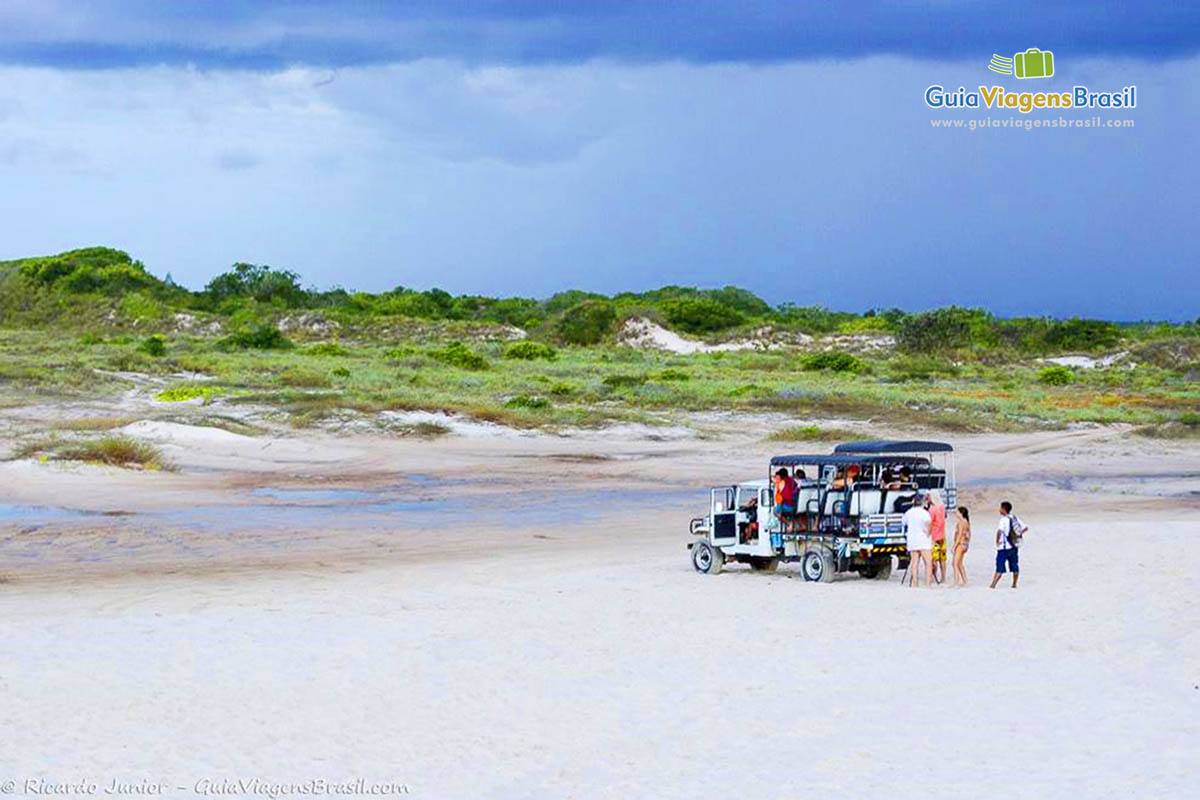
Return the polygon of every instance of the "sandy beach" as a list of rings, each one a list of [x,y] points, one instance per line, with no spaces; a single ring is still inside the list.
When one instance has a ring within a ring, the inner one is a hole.
[[[18,461],[4,464],[0,676],[7,702],[0,744],[6,775],[18,780],[152,783],[168,796],[197,796],[231,781],[260,780],[263,786],[318,780],[400,785],[413,796],[441,798],[928,796],[1186,796],[1200,776],[1195,755],[1200,649],[1188,540],[1198,532],[1197,450],[1138,439],[1117,428],[955,438],[963,496],[976,518],[968,589],[917,589],[845,576],[828,585],[804,583],[793,565],[766,576],[737,566],[715,577],[694,574],[687,558],[687,520],[703,512],[707,485],[759,475],[774,448],[760,440],[773,419],[714,420],[710,437],[648,437],[644,431],[578,433],[571,436],[453,436],[431,442],[307,433],[252,438],[186,426],[131,426],[130,433],[157,440],[180,467],[172,474]],[[1021,588],[989,590],[993,507],[1010,498],[1030,525]]]

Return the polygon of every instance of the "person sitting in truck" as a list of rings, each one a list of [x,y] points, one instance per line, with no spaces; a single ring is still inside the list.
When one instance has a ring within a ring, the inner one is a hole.
[[[888,490],[898,490],[902,486],[900,478],[896,475],[890,467],[883,471],[881,479],[881,488]]]
[[[774,495],[775,502],[774,511],[775,515],[782,520],[784,516],[794,516],[796,512],[796,507],[798,492],[798,486],[795,480],[790,476],[785,468],[780,468],[775,475],[774,486],[775,490]]]
[[[851,487],[861,471],[859,465],[852,465],[847,468],[839,469],[831,488],[838,490],[843,490]]]
[[[757,497],[752,497],[747,503],[739,507],[738,511],[746,515],[746,519],[740,523],[741,533],[741,542],[746,543],[757,540],[758,536],[758,526],[757,515],[758,501]]]

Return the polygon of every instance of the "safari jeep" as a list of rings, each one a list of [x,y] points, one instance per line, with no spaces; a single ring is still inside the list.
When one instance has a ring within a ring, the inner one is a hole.
[[[798,562],[805,581],[830,582],[836,573],[853,571],[868,579],[887,580],[892,572],[894,556],[902,569],[909,561],[902,518],[918,491],[938,490],[947,508],[953,508],[957,501],[952,447],[946,443],[922,441],[864,441],[839,445],[828,455],[782,455],[771,458],[767,478],[711,488],[708,515],[691,520],[692,542],[688,545],[694,569],[703,574],[719,574],[729,562],[743,563],[758,571],[775,572],[780,562]],[[775,515],[773,476],[781,468],[795,477],[799,488],[795,514]]]

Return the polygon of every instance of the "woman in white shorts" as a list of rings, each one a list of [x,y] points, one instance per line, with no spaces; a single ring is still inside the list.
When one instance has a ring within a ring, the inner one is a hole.
[[[913,506],[905,512],[903,517],[906,537],[906,544],[911,558],[909,569],[912,576],[912,586],[919,586],[921,577],[930,567],[930,555],[933,545],[930,533],[932,518],[926,507],[929,503],[929,498],[919,492],[914,498]],[[926,585],[932,586],[931,582],[926,578]]]

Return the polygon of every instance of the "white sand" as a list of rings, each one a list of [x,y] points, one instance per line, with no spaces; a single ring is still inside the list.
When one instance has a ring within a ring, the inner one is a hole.
[[[1,584],[0,682],[5,702],[0,778],[166,780],[172,788],[210,779],[404,781],[414,797],[457,798],[1104,797],[1185,797],[1195,792],[1200,672],[1200,614],[1190,542],[1199,531],[1194,500],[1108,493],[1102,480],[1086,491],[1066,492],[1040,486],[1042,472],[1185,472],[1196,465],[1196,450],[1095,431],[960,438],[962,478],[989,476],[1017,482],[963,491],[977,517],[969,590],[912,589],[849,577],[829,585],[803,584],[788,567],[772,577],[735,569],[716,578],[696,575],[687,563],[685,522],[700,509],[703,485],[753,470],[768,448],[751,441],[645,442],[451,439],[430,443],[312,438],[294,446],[344,448],[343,475],[352,467],[553,478],[578,485],[618,479],[638,485],[671,479],[697,483],[697,504],[562,528],[414,533],[370,562],[327,555],[275,568],[180,564],[178,573],[96,577],[64,568],[47,576],[12,569]],[[1023,552],[1020,590],[986,590],[992,562],[988,507],[1011,496],[1033,528]],[[210,493],[234,477],[185,474],[96,479],[120,495],[159,483]],[[63,491],[77,476],[24,464],[27,500]],[[198,464],[229,444],[179,436]],[[554,455],[594,452],[613,460],[571,465]],[[274,465],[273,481],[301,468],[288,460]],[[319,460],[303,468],[310,476],[334,474]]]

